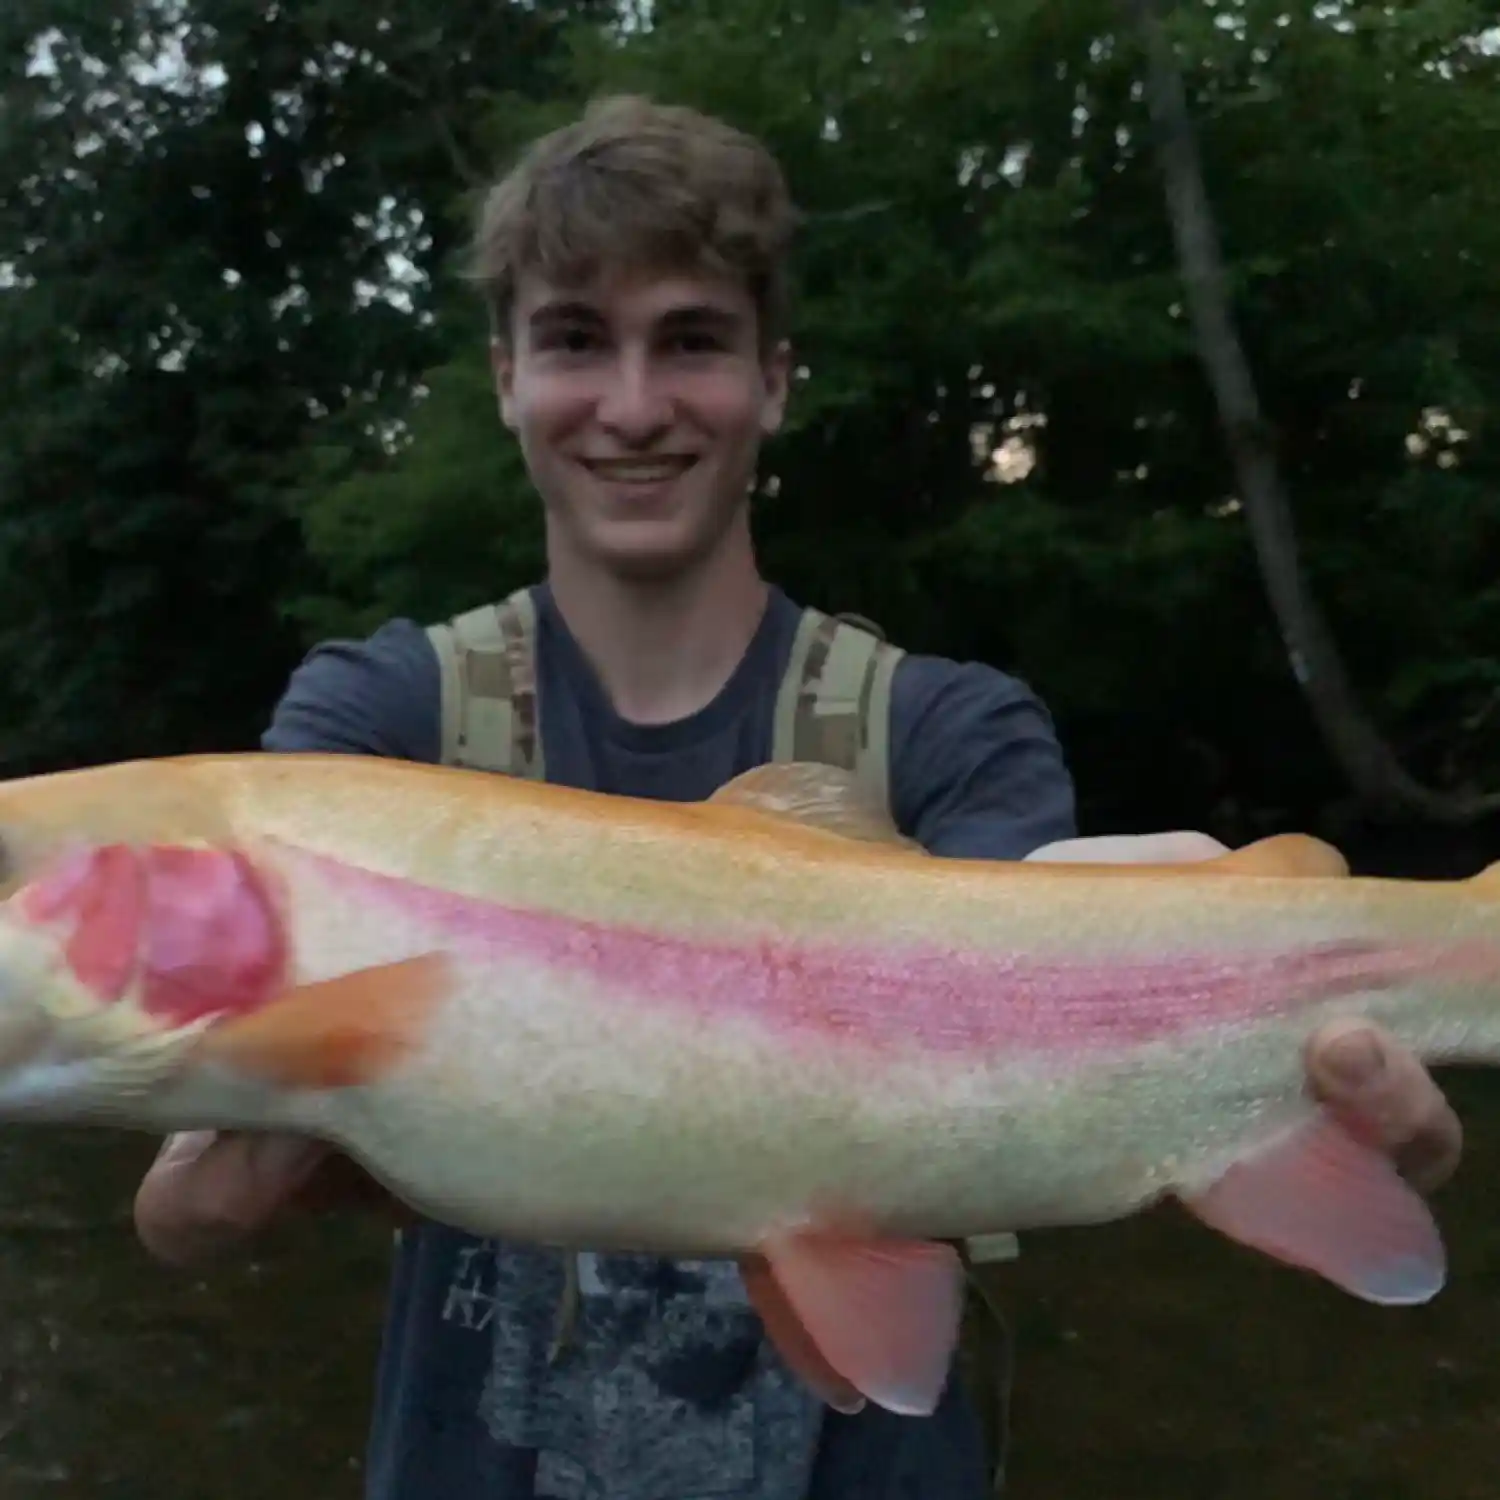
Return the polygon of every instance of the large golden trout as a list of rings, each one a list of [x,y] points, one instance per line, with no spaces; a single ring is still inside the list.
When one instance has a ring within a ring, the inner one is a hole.
[[[1125,867],[933,859],[909,844],[827,767],[763,767],[701,805],[637,802],[465,771],[353,756],[240,755],[123,764],[0,784],[0,846],[8,865],[0,918],[0,1117],[169,1130],[236,1127],[303,1132],[334,1142],[418,1211],[472,1232],[572,1247],[734,1257],[780,1354],[834,1407],[930,1412],[946,1380],[960,1313],[963,1266],[948,1240],[1123,1217],[1168,1194],[1223,1233],[1377,1302],[1430,1298],[1445,1278],[1443,1244],[1423,1199],[1305,1092],[1303,1046],[1316,1026],[1350,1012],[1378,1021],[1427,1061],[1500,1062],[1500,875],[1443,883],[1351,878],[1336,852],[1310,839],[1276,838],[1195,867]]]

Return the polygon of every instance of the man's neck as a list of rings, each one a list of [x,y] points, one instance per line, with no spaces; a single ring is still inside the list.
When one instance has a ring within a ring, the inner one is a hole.
[[[675,722],[700,710],[717,696],[741,661],[764,616],[769,590],[750,556],[731,549],[677,578],[659,582],[636,581],[573,566],[555,557],[548,576],[554,603],[597,675],[616,712],[629,722],[646,725]]]

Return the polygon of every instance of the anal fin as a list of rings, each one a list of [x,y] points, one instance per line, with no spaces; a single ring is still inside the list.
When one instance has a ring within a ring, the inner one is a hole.
[[[1312,1272],[1364,1300],[1383,1305],[1412,1305],[1427,1302],[1441,1290],[1446,1276],[1446,1256],[1440,1233],[1424,1198],[1401,1177],[1387,1155],[1355,1138],[1329,1111],[1323,1110],[1303,1129],[1254,1157],[1234,1165],[1206,1190],[1182,1199],[1197,1218],[1235,1241]]]

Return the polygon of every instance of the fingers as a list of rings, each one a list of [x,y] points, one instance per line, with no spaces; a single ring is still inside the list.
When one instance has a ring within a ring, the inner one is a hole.
[[[1418,1058],[1377,1027],[1352,1019],[1328,1023],[1311,1038],[1307,1050],[1308,1073],[1315,1092],[1368,1138],[1389,1152],[1403,1175],[1422,1192],[1431,1192],[1455,1173],[1462,1152],[1462,1127],[1455,1112]]]
[[[189,1266],[208,1260],[269,1224],[297,1195],[332,1150],[321,1142],[291,1136],[204,1132],[189,1132],[169,1138],[138,1189],[133,1211],[138,1235],[150,1253],[170,1265]]]
[[[219,1135],[215,1130],[179,1132],[166,1138],[153,1166],[153,1170],[170,1170],[185,1166],[195,1160],[216,1141]]]
[[[1228,847],[1208,835],[1190,830],[1182,830],[1146,835],[1102,835],[1058,841],[1041,847],[1026,856],[1027,860],[1042,862],[1126,863],[1174,863],[1211,859],[1229,852]]]
[[[329,1155],[296,1194],[294,1202],[297,1211],[314,1212],[358,1210],[374,1212],[390,1223],[399,1227],[418,1223],[418,1215],[352,1159],[340,1152]]]
[[[1308,1043],[1306,1062],[1313,1090],[1368,1140],[1389,1152],[1403,1176],[1422,1192],[1432,1191],[1455,1173],[1462,1153],[1462,1127],[1453,1109],[1419,1059],[1378,1028],[1351,1018],[1324,1026]],[[1175,863],[1211,859],[1228,852],[1228,847],[1207,835],[1189,829],[1155,834],[1086,837],[1053,842],[1026,856],[1035,862],[1084,862],[1130,864]]]

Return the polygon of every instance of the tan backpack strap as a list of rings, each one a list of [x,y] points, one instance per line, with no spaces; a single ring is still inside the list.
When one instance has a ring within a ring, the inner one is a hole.
[[[545,772],[539,724],[535,663],[535,610],[529,589],[520,589],[498,604],[484,605],[427,630],[439,659],[442,687],[442,755],[443,763],[542,779]]]
[[[457,634],[453,624],[449,621],[428,626],[425,633],[437,659],[440,679],[440,764],[455,765],[462,717],[461,691],[462,675]]]
[[[857,773],[886,806],[889,802],[889,724],[892,681],[903,652],[883,640],[877,626],[851,616],[834,616],[806,608],[796,634],[775,710],[772,760],[799,760],[834,765]]]
[[[889,723],[893,677],[904,652],[886,642],[878,625],[854,615],[831,616],[806,608],[800,622],[776,704],[772,760],[812,761],[854,771],[886,808],[890,805]],[[956,1243],[969,1272],[969,1306],[978,1299],[994,1326],[997,1350],[994,1374],[982,1370],[966,1378],[978,1406],[991,1412],[985,1439],[996,1493],[1001,1492],[1009,1444],[1012,1341],[1003,1312],[974,1273],[974,1265],[1012,1258],[1020,1252],[1014,1235],[996,1234]]]

